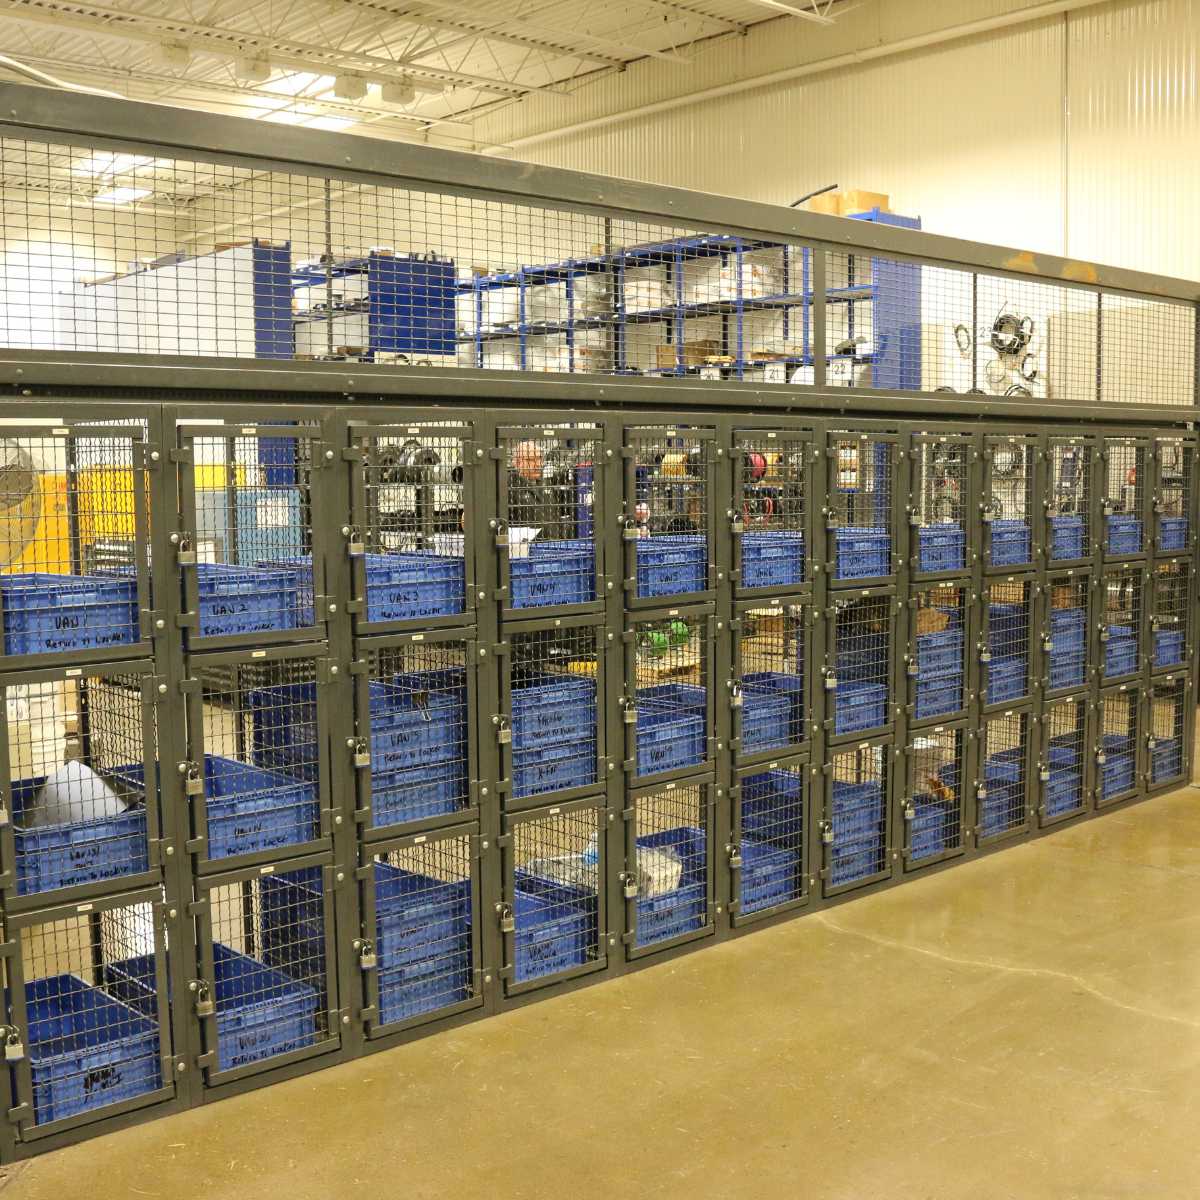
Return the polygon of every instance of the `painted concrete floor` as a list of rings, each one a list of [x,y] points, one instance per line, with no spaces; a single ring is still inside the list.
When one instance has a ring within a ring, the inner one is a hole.
[[[759,1198],[1104,1198],[1197,1197],[1200,1183],[1200,791],[1190,788],[933,877],[649,970],[376,1056],[42,1157],[12,1172],[3,1200],[285,1197],[289,1200],[556,1197]]]

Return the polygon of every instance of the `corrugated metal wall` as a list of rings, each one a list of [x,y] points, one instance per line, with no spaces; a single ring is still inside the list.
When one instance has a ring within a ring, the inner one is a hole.
[[[783,203],[826,183],[888,192],[897,211],[921,216],[927,230],[1122,264],[1171,275],[1200,275],[1200,111],[1197,99],[1197,59],[1200,54],[1200,0],[1129,0],[1104,4],[889,57],[515,148],[514,157]],[[545,96],[500,110],[479,124],[482,135],[500,143],[730,82],[1028,7],[1003,0],[963,0],[952,7],[932,0],[868,0],[829,31],[789,18],[695,47],[685,67],[650,60],[586,86],[569,101]]]

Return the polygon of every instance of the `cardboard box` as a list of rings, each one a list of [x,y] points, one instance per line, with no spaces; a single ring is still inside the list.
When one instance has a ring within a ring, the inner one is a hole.
[[[886,194],[859,189],[851,189],[840,193],[841,202],[840,215],[847,216],[869,211],[875,207],[888,212],[890,197]]]
[[[949,626],[950,619],[947,613],[937,608],[924,607],[917,610],[916,617],[916,631],[917,635],[942,632]]]
[[[813,197],[804,202],[804,207],[807,211],[829,215],[841,215],[842,210],[841,206],[842,194],[837,191],[830,191]]]
[[[1017,583],[996,583],[991,586],[989,598],[991,603],[1023,604],[1026,600],[1025,583],[1015,582]]]
[[[677,366],[680,361],[686,366],[703,366],[710,356],[714,357],[720,355],[720,343],[714,340],[699,340],[690,342],[684,342],[681,347],[674,343],[656,346],[656,366],[661,369],[669,369]]]
[[[1051,592],[1051,606],[1055,609],[1069,609],[1075,607],[1075,588],[1071,585],[1060,585],[1052,585]]]

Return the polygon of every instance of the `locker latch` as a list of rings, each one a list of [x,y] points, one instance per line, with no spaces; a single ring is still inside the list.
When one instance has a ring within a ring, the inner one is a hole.
[[[515,933],[515,917],[512,905],[507,903],[496,903],[495,910],[497,915],[500,931],[503,933]]]
[[[834,830],[832,821],[821,821],[820,829],[822,842],[826,844],[832,844],[834,840]]]
[[[733,843],[729,843],[726,847],[729,869],[737,870],[742,868],[743,864],[743,859],[740,845]]]
[[[375,969],[377,965],[377,956],[373,943],[368,940],[363,940],[357,943],[360,970],[367,971]]]
[[[195,995],[194,1008],[196,1016],[202,1018],[212,1017],[215,1012],[215,1006],[211,997],[209,983],[202,979],[190,981],[189,988]]]
[[[353,766],[357,768],[364,768],[370,766],[371,761],[369,744],[366,738],[358,737],[352,737],[347,739],[347,746],[351,753]]]
[[[204,790],[204,783],[198,764],[192,761],[182,761],[177,764],[178,773],[183,777],[185,795],[194,796],[202,795]]]
[[[18,1029],[15,1025],[0,1026],[4,1036],[4,1056],[6,1061],[11,1063],[21,1061],[25,1056],[25,1048]]]
[[[913,508],[909,508],[909,524],[913,527],[920,527],[922,523],[922,519],[919,513]]]
[[[503,745],[512,743],[512,730],[505,717],[495,714],[492,718],[492,723],[495,728],[496,732],[497,743]]]
[[[180,533],[177,544],[177,563],[181,566],[191,566],[197,564],[197,554],[190,534]]]
[[[628,900],[636,899],[639,893],[639,888],[636,874],[626,872],[622,872],[619,877],[622,883],[623,897]]]

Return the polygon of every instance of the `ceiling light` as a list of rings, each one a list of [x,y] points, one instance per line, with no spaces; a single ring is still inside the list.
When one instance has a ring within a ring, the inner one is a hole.
[[[151,195],[151,190],[147,189],[127,187],[119,187],[98,194],[92,198],[94,203],[117,205],[128,205]]]
[[[158,47],[157,56],[162,65],[173,70],[185,70],[191,64],[192,58],[191,52],[187,46],[180,44],[164,43]]]
[[[340,75],[335,77],[333,87],[333,93],[336,98],[349,101],[358,101],[364,99],[367,93],[367,81],[365,77],[357,75]]]
[[[396,80],[387,80],[382,83],[381,96],[383,103],[390,105],[407,106],[414,101],[416,94],[416,89],[412,80],[408,77]]]
[[[151,164],[154,160],[149,157],[109,153],[98,153],[90,156],[73,166],[74,174],[96,176],[125,173]]]
[[[265,58],[248,58],[236,60],[233,67],[234,78],[239,82],[251,84],[266,82],[271,77],[271,63]]]

